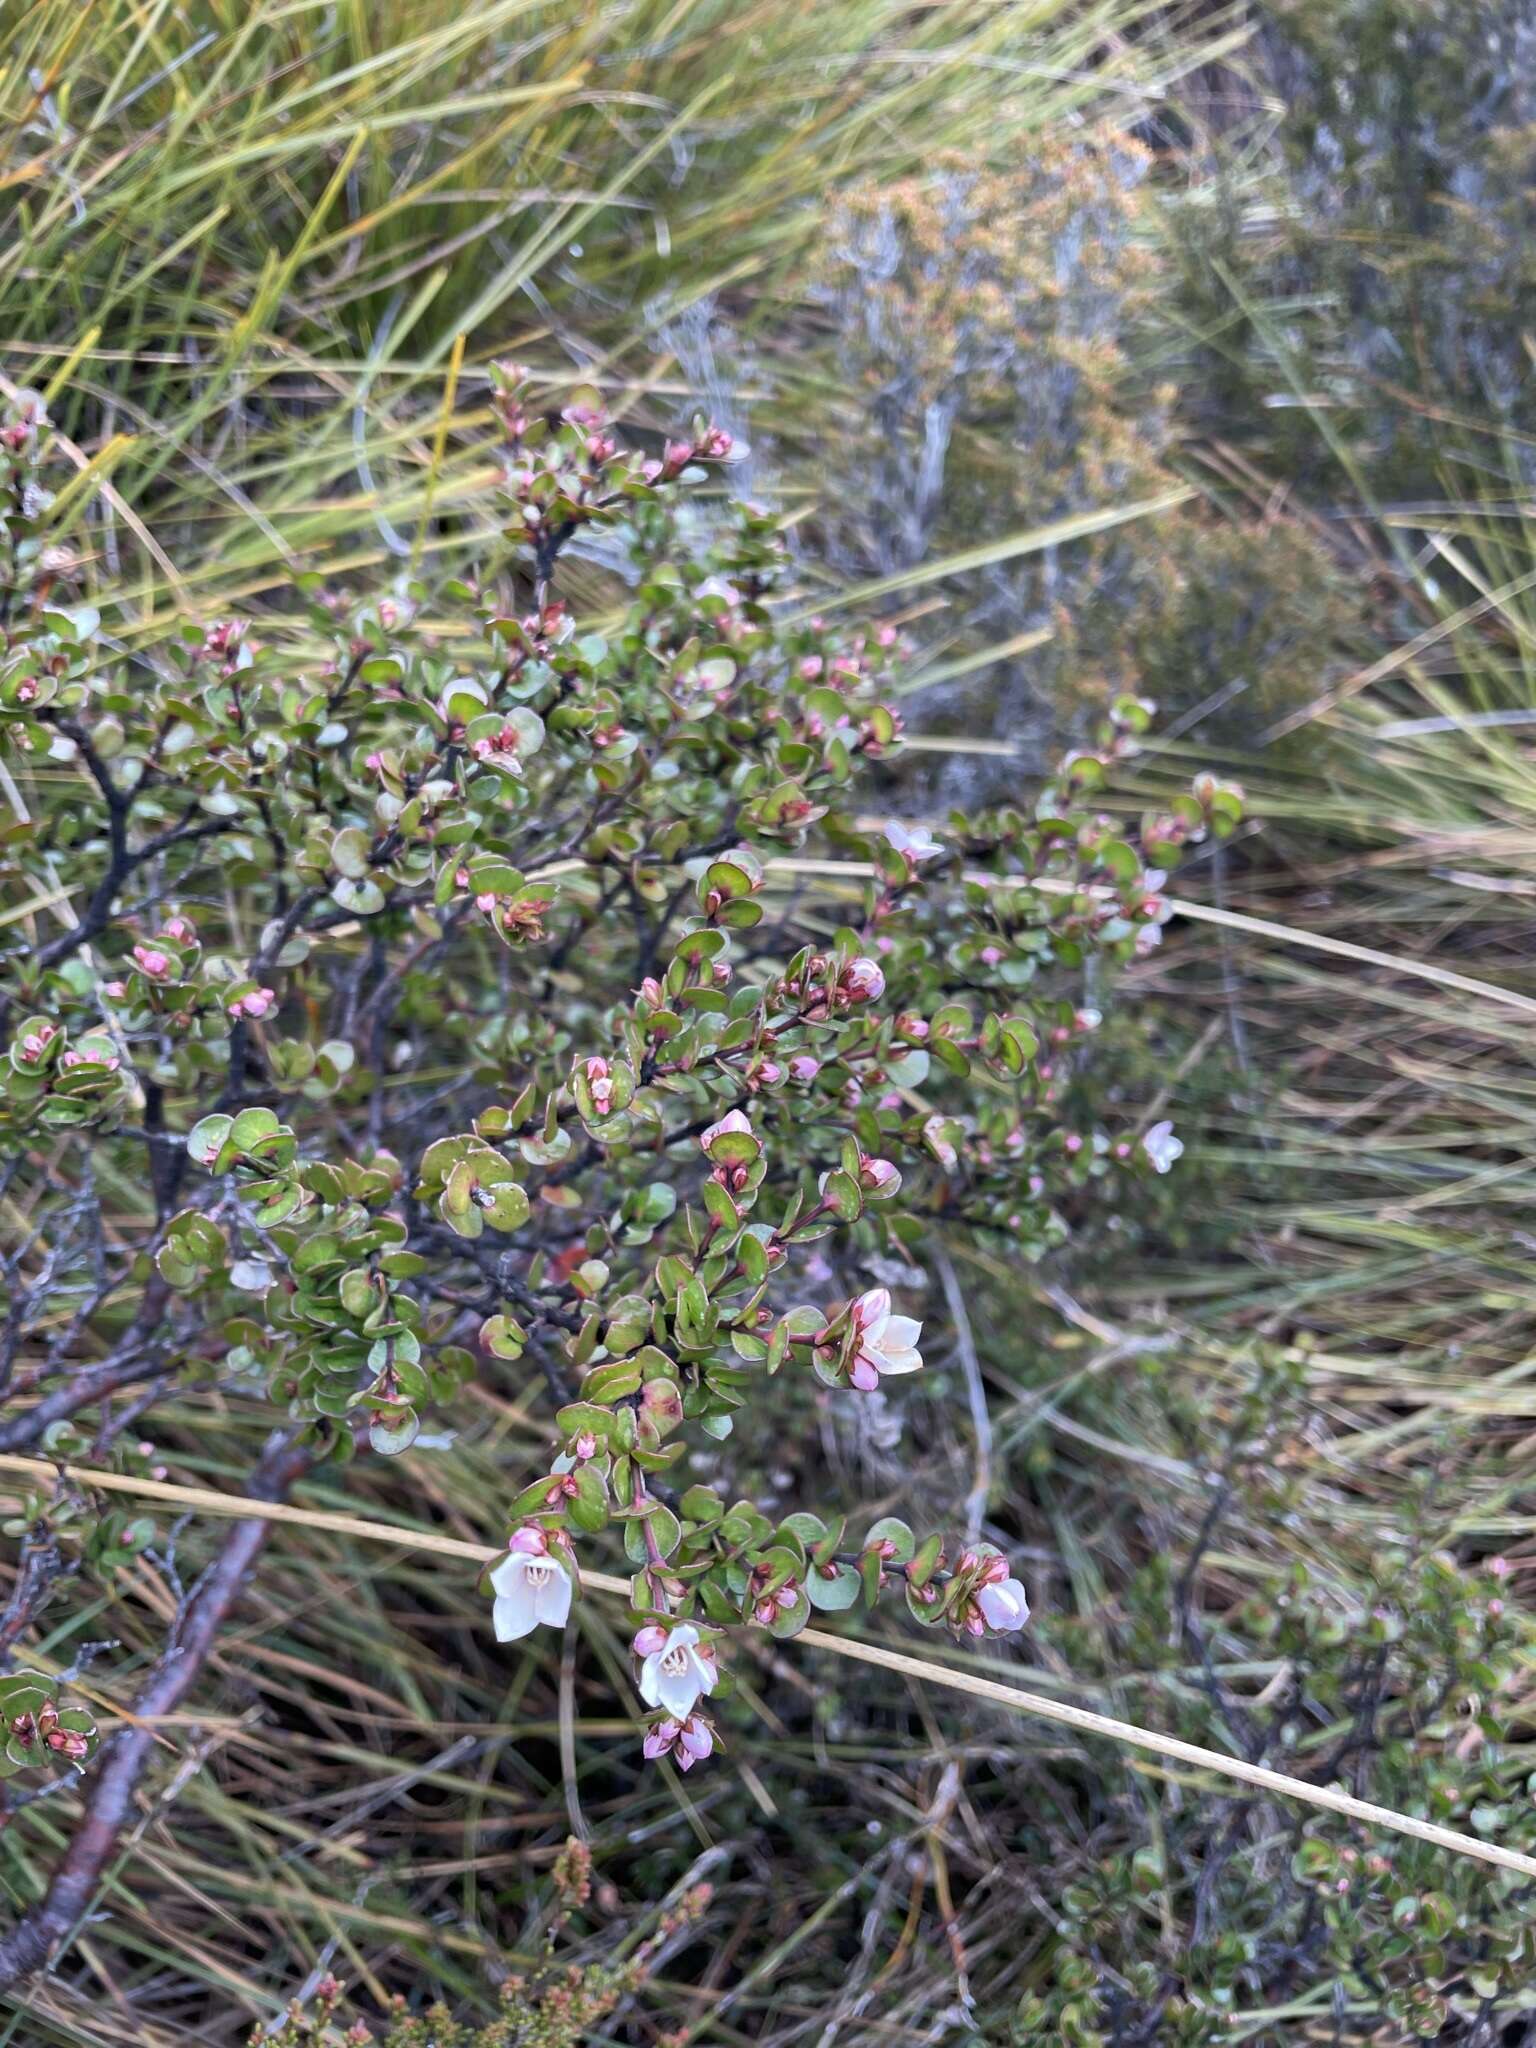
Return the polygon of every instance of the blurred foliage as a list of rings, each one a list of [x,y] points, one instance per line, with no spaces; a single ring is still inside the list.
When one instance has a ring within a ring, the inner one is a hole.
[[[1220,74],[1208,96],[1186,102],[1194,146],[1178,153],[1187,201],[1169,213],[1186,265],[1176,319],[1199,344],[1177,373],[1190,418],[1201,427],[1262,448],[1286,479],[1412,500],[1431,478],[1425,448],[1444,428],[1491,426],[1530,430],[1530,334],[1536,321],[1536,265],[1532,252],[1532,176],[1536,161],[1536,20],[1525,0],[1254,0],[1253,37],[1238,68]]]
[[[1024,169],[998,176],[957,158],[900,181],[859,188],[836,208],[816,273],[843,392],[835,478],[817,522],[818,541],[847,574],[897,575],[978,537],[1176,488],[1182,464],[1178,387],[1148,371],[1164,331],[1166,203],[1147,148],[1111,128],[1033,151]],[[993,737],[1015,756],[1035,757],[1054,733],[1076,736],[1108,696],[1131,689],[1154,699],[1174,728],[1232,745],[1306,701],[1348,642],[1354,611],[1332,555],[1310,524],[1275,505],[1257,522],[1212,496],[1079,545],[946,578],[942,606],[921,608],[917,631],[936,681],[915,677],[919,711],[930,732]],[[928,780],[944,794],[1006,784],[1008,772],[962,751],[934,766]]]

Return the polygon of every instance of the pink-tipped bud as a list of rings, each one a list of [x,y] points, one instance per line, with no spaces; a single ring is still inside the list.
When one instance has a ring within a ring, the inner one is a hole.
[[[838,982],[838,993],[845,1003],[863,1003],[876,1001],[884,994],[886,977],[877,962],[866,956],[857,956],[844,968]]]
[[[707,1155],[715,1141],[723,1135],[740,1134],[750,1137],[755,1136],[750,1120],[741,1110],[733,1109],[701,1133],[699,1141],[701,1150]]]

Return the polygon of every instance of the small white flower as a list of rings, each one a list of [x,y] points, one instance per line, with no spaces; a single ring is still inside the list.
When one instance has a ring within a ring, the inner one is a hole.
[[[849,1373],[852,1384],[864,1392],[876,1389],[882,1376],[907,1374],[921,1369],[923,1362],[918,1346],[922,1323],[910,1318],[892,1314],[890,1291],[878,1287],[859,1296],[852,1305],[852,1320],[859,1337]]]
[[[1153,1168],[1159,1175],[1167,1173],[1184,1152],[1183,1142],[1174,1135],[1172,1121],[1164,1120],[1151,1127],[1143,1136],[1142,1147]]]
[[[1028,1620],[1030,1611],[1025,1588],[1017,1578],[1009,1577],[999,1582],[986,1584],[980,1587],[973,1598],[988,1628],[997,1633],[1010,1633],[1021,1629]]]
[[[664,1708],[667,1714],[680,1720],[688,1717],[699,1698],[712,1692],[720,1676],[711,1646],[701,1643],[698,1630],[684,1622],[671,1628],[662,1644],[643,1658],[639,1681],[640,1695],[648,1706]]]
[[[493,1624],[497,1641],[505,1642],[520,1639],[542,1624],[560,1628],[567,1622],[572,1598],[572,1580],[563,1565],[548,1555],[515,1550],[489,1574],[494,1593]]]
[[[915,863],[941,856],[946,850],[940,841],[934,838],[926,826],[908,827],[893,819],[884,826],[884,834],[890,845]]]

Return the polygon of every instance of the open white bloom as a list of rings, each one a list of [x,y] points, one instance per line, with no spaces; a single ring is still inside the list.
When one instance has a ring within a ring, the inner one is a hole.
[[[489,1574],[494,1593],[493,1624],[497,1641],[505,1642],[523,1638],[540,1624],[559,1627],[567,1623],[572,1597],[572,1582],[564,1566],[550,1555],[516,1549]]]
[[[1030,1611],[1025,1588],[1017,1578],[1009,1577],[997,1582],[982,1585],[974,1595],[975,1603],[989,1629],[998,1633],[1009,1633],[1021,1629],[1028,1620]]]
[[[927,827],[921,825],[909,827],[895,820],[888,822],[884,829],[885,837],[894,848],[915,863],[940,856],[946,851],[941,842],[934,838]]]
[[[1163,1120],[1149,1128],[1142,1138],[1142,1148],[1157,1174],[1165,1174],[1182,1155],[1185,1149],[1182,1141],[1174,1135],[1171,1121]]]
[[[919,1370],[924,1363],[917,1347],[922,1325],[919,1321],[892,1313],[890,1291],[878,1287],[859,1296],[852,1305],[852,1320],[859,1337],[849,1373],[853,1386],[867,1392],[878,1387],[880,1376],[905,1374]]]
[[[664,1708],[669,1715],[681,1720],[688,1716],[701,1696],[711,1693],[720,1675],[712,1647],[701,1642],[697,1629],[683,1622],[673,1627],[666,1635],[664,1642],[643,1658],[639,1680],[640,1695],[648,1706]]]

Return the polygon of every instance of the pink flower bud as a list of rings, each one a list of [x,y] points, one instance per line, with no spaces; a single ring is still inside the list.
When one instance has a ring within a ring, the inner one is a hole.
[[[751,1137],[755,1136],[751,1122],[740,1109],[733,1109],[703,1132],[699,1140],[701,1150],[707,1155],[712,1145],[720,1136],[732,1133],[739,1133]]]
[[[808,1083],[814,1080],[820,1071],[820,1062],[810,1055],[800,1054],[791,1058],[788,1064],[788,1070],[792,1079],[800,1083]]]
[[[205,656],[215,659],[227,659],[238,645],[244,634],[244,623],[238,619],[214,624],[206,632],[201,651]]]
[[[170,971],[171,963],[169,957],[162,951],[136,944],[132,950],[132,956],[142,973],[152,979],[164,978]]]
[[[885,975],[875,960],[859,955],[844,968],[838,982],[838,992],[843,1001],[851,1004],[877,1001],[885,991]]]
[[[45,1021],[36,1032],[28,1033],[21,1043],[21,1058],[24,1064],[34,1064],[38,1062],[49,1045],[58,1034],[56,1026]]]
[[[648,1624],[641,1627],[633,1637],[631,1646],[633,1654],[641,1659],[664,1650],[668,1640],[669,1629],[657,1624]]]
[[[643,1752],[648,1759],[658,1759],[670,1754],[679,1768],[686,1772],[697,1762],[707,1759],[715,1746],[711,1725],[701,1715],[691,1714],[681,1721],[669,1717],[658,1722],[644,1737]]]

